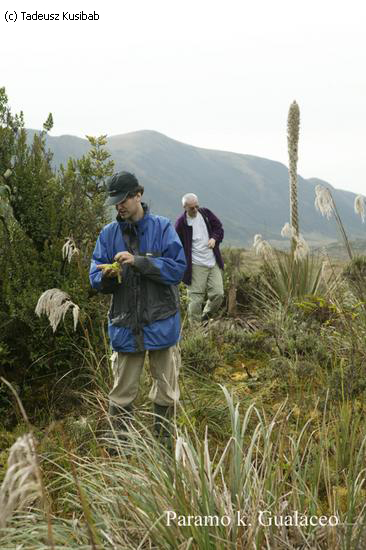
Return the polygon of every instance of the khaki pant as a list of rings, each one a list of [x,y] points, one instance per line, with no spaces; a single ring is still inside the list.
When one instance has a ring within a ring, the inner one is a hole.
[[[214,267],[208,267],[192,264],[192,280],[191,285],[187,286],[188,306],[188,317],[190,321],[201,321],[202,316],[207,314],[209,316],[213,315],[219,308],[222,303],[224,295],[223,282],[221,270],[216,263]],[[207,291],[208,298],[202,313],[202,305]]]
[[[178,379],[180,367],[180,353],[177,345],[159,350],[148,350],[150,370],[153,382],[149,397],[153,402],[159,405],[168,406],[172,405],[179,400],[179,392]],[[135,399],[138,393],[140,377],[143,369],[146,351],[141,352],[131,353],[114,352],[111,357],[112,367],[114,378],[114,385],[109,397],[112,402],[122,407],[130,405]]]

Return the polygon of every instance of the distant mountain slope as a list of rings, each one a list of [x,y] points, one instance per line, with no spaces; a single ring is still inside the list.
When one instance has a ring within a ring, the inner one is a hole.
[[[181,197],[184,193],[193,192],[199,196],[200,204],[213,210],[221,219],[224,226],[226,244],[243,245],[252,244],[254,234],[261,233],[263,237],[276,242],[285,242],[280,236],[281,229],[289,217],[288,171],[286,166],[278,162],[254,156],[199,148],[176,141],[156,131],[144,130],[110,137],[108,141],[108,148],[115,162],[116,170],[133,171],[145,188],[145,200],[150,204],[152,211],[166,216],[174,221],[181,212]],[[298,179],[299,211],[301,233],[313,244],[330,242],[340,238],[334,220],[326,220],[314,209],[315,189],[316,184],[328,185],[331,189],[346,230],[352,238],[365,237],[365,228],[353,211],[354,194],[347,191],[336,190],[330,184],[315,178],[305,180],[300,175]],[[47,136],[47,144],[54,154],[54,165],[65,164],[70,156],[77,158],[86,153],[89,147],[87,140],[71,136]]]

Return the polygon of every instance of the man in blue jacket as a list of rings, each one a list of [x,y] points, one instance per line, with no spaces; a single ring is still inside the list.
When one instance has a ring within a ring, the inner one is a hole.
[[[110,401],[109,411],[117,426],[124,427],[131,418],[132,404],[137,395],[146,352],[149,351],[149,362],[153,383],[149,397],[154,403],[155,421],[155,431],[162,436],[168,436],[163,419],[171,416],[172,408],[179,398],[178,376],[180,357],[176,345],[179,339],[180,331],[179,296],[177,286],[182,278],[187,264],[182,245],[173,226],[167,218],[152,215],[141,200],[144,189],[133,174],[120,171],[108,180],[108,198],[105,205],[115,205],[117,212],[116,220],[103,228],[99,236],[93,253],[90,270],[90,279],[92,287],[104,293],[112,293],[112,300],[109,312],[108,329],[113,352],[112,365],[114,376],[114,386],[109,395]],[[111,264],[118,261],[121,267],[120,273],[112,268],[98,268],[102,264]]]
[[[176,220],[175,227],[183,245],[187,262],[187,268],[183,277],[183,282],[187,285],[188,305],[188,317],[190,321],[204,321],[215,315],[223,300],[224,294],[222,272],[224,265],[219,246],[223,239],[224,231],[221,222],[213,212],[207,208],[200,208],[197,196],[191,192],[182,197],[182,202],[185,212]],[[206,292],[208,297],[208,301],[204,304]]]

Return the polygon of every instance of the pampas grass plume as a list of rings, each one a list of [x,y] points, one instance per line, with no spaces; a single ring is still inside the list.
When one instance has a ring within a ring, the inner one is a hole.
[[[354,209],[356,214],[360,215],[363,224],[365,221],[365,199],[362,195],[358,195],[355,199],[354,204]]]
[[[3,528],[16,510],[21,510],[28,506],[38,497],[42,496],[41,482],[39,478],[34,441],[32,434],[28,434],[19,437],[10,449],[8,461],[8,468],[0,488],[0,528]]]
[[[75,242],[72,237],[69,237],[65,243],[62,248],[62,255],[63,259],[67,259],[68,263],[70,263],[73,256],[77,254],[79,254],[79,250],[76,246]]]
[[[256,252],[256,254],[261,256],[266,260],[270,260],[273,256],[273,249],[272,247],[267,241],[263,240],[261,235],[260,234],[256,234],[254,238],[254,241],[253,246]]]
[[[322,215],[327,217],[329,220],[333,212],[333,203],[331,195],[328,188],[324,187],[318,184],[315,189],[316,198],[315,199],[315,207]]]
[[[42,294],[39,299],[35,311],[39,318],[44,312],[47,316],[54,333],[61,320],[63,320],[70,307],[72,311],[74,323],[74,330],[76,330],[80,311],[79,306],[72,302],[69,295],[59,289],[55,288],[53,289],[49,289]]]

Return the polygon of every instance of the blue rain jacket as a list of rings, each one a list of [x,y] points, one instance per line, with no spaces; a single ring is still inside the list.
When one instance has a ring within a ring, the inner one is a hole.
[[[180,240],[173,226],[167,218],[150,214],[147,208],[144,204],[145,217],[135,223],[126,222],[118,219],[104,227],[99,236],[93,254],[89,274],[92,287],[103,293],[112,293],[112,299],[108,317],[108,329],[113,351],[132,352],[167,348],[177,343],[180,332],[179,295],[177,286],[181,280],[186,268],[185,254]],[[121,283],[115,278],[103,278],[101,270],[97,269],[96,264],[113,263],[115,254],[126,250],[135,254],[135,266],[123,265]]]

